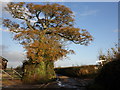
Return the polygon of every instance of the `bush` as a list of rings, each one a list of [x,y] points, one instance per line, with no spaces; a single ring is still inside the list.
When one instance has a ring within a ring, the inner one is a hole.
[[[98,75],[95,79],[95,81],[94,85],[96,85],[100,87],[103,87],[103,89],[108,90],[115,90],[115,88],[119,88],[120,90],[119,84],[120,86],[120,55],[118,52],[118,56],[117,54],[116,59],[112,60],[114,61],[109,62],[102,67]]]
[[[49,83],[47,82],[54,80],[52,79],[56,78],[55,72],[54,71],[53,62],[50,62],[46,64],[45,62],[41,62],[37,64],[25,63],[23,64],[23,68],[24,72],[22,80],[24,84],[34,84],[38,83],[36,84],[41,83]]]

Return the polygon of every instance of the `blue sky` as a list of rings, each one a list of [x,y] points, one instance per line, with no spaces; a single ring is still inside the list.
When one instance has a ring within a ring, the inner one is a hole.
[[[77,2],[62,2],[58,3],[64,5],[68,7],[74,12],[75,18],[75,27],[83,29],[87,29],[87,31],[89,31],[94,38],[94,41],[88,46],[84,46],[72,44],[69,45],[69,48],[74,50],[76,54],[72,55],[68,55],[69,58],[65,59],[55,62],[55,66],[69,66],[94,64],[96,64],[98,53],[102,48],[103,52],[104,52],[109,48],[114,47],[114,43],[118,43],[118,3],[116,2]],[[3,52],[2,56],[3,56],[9,60],[8,66],[11,67],[15,67],[23,63],[20,62],[25,58],[24,55],[24,50],[21,45],[19,45],[17,41],[13,41],[12,39],[12,35],[10,32],[6,31],[2,31],[2,37],[0,34],[0,38],[3,40],[0,39],[0,45],[3,46]],[[7,12],[3,12],[3,17],[10,17],[10,16]],[[38,4],[37,1],[36,3]],[[3,29],[5,29],[4,27]]]

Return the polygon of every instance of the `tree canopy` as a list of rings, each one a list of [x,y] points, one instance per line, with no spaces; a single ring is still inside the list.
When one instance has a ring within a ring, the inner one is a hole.
[[[68,42],[72,42],[76,44],[84,45],[88,45],[93,39],[93,38],[87,30],[83,29],[75,28],[74,25],[74,16],[72,11],[67,7],[63,5],[57,4],[56,3],[50,4],[41,5],[37,4],[29,3],[28,4],[24,2],[20,2],[18,3],[9,3],[5,9],[11,14],[13,18],[20,20],[21,23],[15,22],[11,19],[4,19],[3,24],[6,27],[10,29],[10,31],[15,33],[14,39],[17,40],[23,45],[27,52],[27,56],[31,62],[32,61],[34,63],[39,63],[40,61],[49,60],[54,61],[59,59],[60,58],[64,57],[69,53],[73,53],[73,50],[69,50],[65,48],[65,43]]]

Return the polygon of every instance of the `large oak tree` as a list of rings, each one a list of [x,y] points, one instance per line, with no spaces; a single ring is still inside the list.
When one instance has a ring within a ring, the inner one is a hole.
[[[20,2],[18,3],[9,3],[5,8],[12,16],[14,18],[19,20],[19,23],[11,19],[4,19],[3,23],[5,27],[9,28],[12,33],[13,31],[15,35],[13,39],[17,40],[22,44],[26,51],[27,55],[28,61],[25,62],[26,66],[24,66],[24,74],[23,79],[24,77],[24,82],[29,83],[31,83],[35,81],[41,81],[39,80],[45,81],[45,79],[43,79],[42,75],[46,77],[46,75],[48,80],[52,78],[54,78],[55,75],[53,70],[53,62],[64,57],[66,57],[67,54],[72,53],[73,53],[73,50],[69,50],[65,48],[67,42],[72,42],[76,44],[84,45],[88,45],[90,41],[94,40],[93,39],[91,35],[84,29],[75,28],[74,25],[74,16],[72,11],[67,7],[63,5],[57,4],[56,3],[50,4],[38,5],[40,4],[28,3]],[[30,79],[32,76],[33,80],[31,81]],[[42,68],[39,66],[43,66]],[[38,76],[40,77],[42,78],[38,78]],[[33,70],[29,69],[32,68]],[[41,70],[41,74],[40,72]]]

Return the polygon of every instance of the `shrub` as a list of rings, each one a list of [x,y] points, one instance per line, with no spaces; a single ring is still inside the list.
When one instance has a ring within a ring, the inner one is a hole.
[[[102,67],[98,75],[95,79],[95,84],[98,84],[96,85],[102,87],[106,90],[110,90],[108,89],[113,90],[116,88],[120,88],[119,86],[120,84],[120,54],[119,52],[116,56],[116,58],[114,58],[114,60],[110,62],[109,62]]]
[[[115,60],[116,57],[119,52],[120,47],[119,49],[117,43],[114,48],[112,48],[108,49],[106,54],[103,54],[102,50],[101,52],[100,50],[98,58],[100,60],[105,60],[101,63],[98,63],[102,66],[107,63],[111,61]]]
[[[46,64],[47,63],[43,62],[37,64],[35,63],[36,64],[27,63],[27,62],[23,64],[23,69],[24,71],[22,80],[24,84],[34,84],[38,83],[36,84],[41,83],[39,84],[44,83],[49,83],[47,82],[54,80],[52,79],[56,78],[56,76],[53,67],[54,69],[53,64],[54,63],[50,62],[46,65]]]

